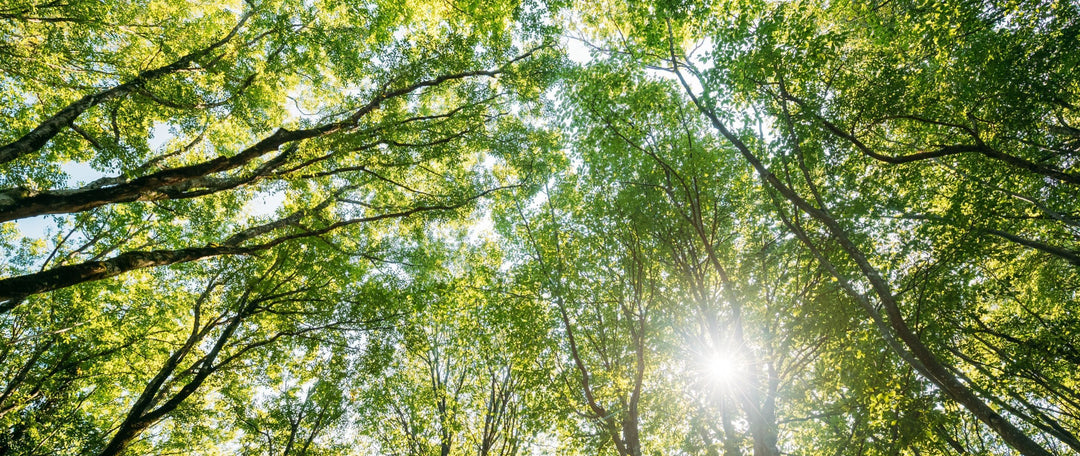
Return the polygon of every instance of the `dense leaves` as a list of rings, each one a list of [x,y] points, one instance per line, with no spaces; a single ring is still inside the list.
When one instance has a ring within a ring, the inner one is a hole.
[[[493,455],[555,454],[850,455],[999,454],[1052,455],[1080,453],[1080,325],[1076,310],[1080,278],[1080,77],[1080,8],[1071,1],[777,2],[750,0],[626,2],[493,1],[16,1],[0,8],[0,454],[304,454]]]

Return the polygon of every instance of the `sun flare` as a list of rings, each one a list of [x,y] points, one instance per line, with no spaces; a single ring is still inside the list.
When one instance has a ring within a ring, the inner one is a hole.
[[[742,361],[736,354],[728,352],[715,352],[706,357],[704,361],[703,370],[711,382],[723,386],[732,386],[738,382],[742,375],[743,367]]]

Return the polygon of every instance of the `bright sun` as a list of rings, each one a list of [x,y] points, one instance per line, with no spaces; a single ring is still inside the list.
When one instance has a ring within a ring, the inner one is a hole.
[[[703,371],[708,375],[710,381],[718,385],[729,387],[737,383],[742,375],[743,364],[739,357],[732,353],[726,352],[715,352],[708,356],[704,361]]]

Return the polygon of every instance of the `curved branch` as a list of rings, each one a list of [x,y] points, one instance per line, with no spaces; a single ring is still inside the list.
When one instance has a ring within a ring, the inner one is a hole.
[[[934,149],[901,156],[893,156],[880,153],[875,151],[852,134],[845,131],[816,112],[808,107],[805,101],[781,89],[781,96],[797,104],[823,125],[828,131],[852,144],[862,153],[877,160],[893,164],[903,164],[965,153],[978,153],[988,158],[1002,162],[1014,167],[1018,168],[1062,182],[1074,185],[1080,185],[1080,175],[1067,173],[1059,169],[1036,163],[1026,159],[1005,153],[988,146],[976,137],[976,144],[941,145]],[[953,125],[910,116],[903,116],[906,118],[934,124]]]
[[[306,215],[326,207],[333,200],[327,200],[312,209],[298,211],[287,217],[268,223],[246,229],[233,235],[222,244],[211,244],[200,247],[191,247],[180,249],[125,252],[107,260],[91,261],[58,267],[41,272],[0,279],[0,314],[4,314],[20,304],[28,296],[56,290],[88,282],[105,279],[136,270],[187,262],[224,255],[246,255],[266,250],[289,241],[323,235],[343,227],[388,219],[407,217],[422,212],[455,210],[496,191],[508,188],[504,186],[486,190],[463,200],[448,204],[423,205],[404,210],[339,221],[318,229],[283,234],[264,242],[250,245],[242,245],[247,241],[297,224]]]
[[[343,131],[353,131],[363,117],[377,109],[387,100],[407,95],[421,89],[477,76],[496,77],[513,64],[527,58],[536,52],[538,48],[529,51],[492,70],[480,70],[445,74],[397,89],[383,91],[344,120],[327,123],[310,128],[292,131],[282,128],[232,157],[221,157],[191,165],[163,170],[124,182],[109,186],[92,185],[76,190],[37,191],[19,188],[0,191],[0,222],[15,220],[39,215],[80,212],[109,204],[146,200],[178,199],[195,197],[235,187],[259,178],[283,164],[292,150],[287,150],[247,178],[214,181],[209,175],[242,167],[260,157],[278,150],[287,143],[294,143]],[[470,105],[465,105],[449,111],[439,116],[452,116]],[[204,190],[193,192],[186,191],[199,185],[205,185]],[[456,136],[451,134],[444,141],[452,141]],[[440,141],[432,141],[430,145],[440,144]],[[406,119],[407,122],[426,119]]]
[[[41,123],[31,131],[13,142],[0,147],[0,164],[11,161],[40,149],[64,128],[70,125],[85,111],[107,100],[125,95],[142,87],[146,82],[164,75],[188,69],[193,62],[229,42],[252,15],[252,10],[243,15],[239,21],[226,36],[206,47],[183,56],[171,64],[142,72],[132,80],[109,89],[85,96],[64,108]]]

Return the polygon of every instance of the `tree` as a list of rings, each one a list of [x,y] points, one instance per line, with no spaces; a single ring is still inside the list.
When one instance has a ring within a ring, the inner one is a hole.
[[[1060,455],[1080,451],[1076,295],[1080,288],[1077,186],[1080,11],[1074,2],[775,2],[748,0],[662,2],[249,0],[219,4],[150,0],[122,3],[16,0],[0,7],[0,419],[0,454],[529,454],[874,455],[981,454]]]
[[[819,357],[833,363],[852,354],[877,353],[873,337],[852,338],[845,333],[863,329],[834,284],[827,282],[811,253],[801,249],[779,222],[769,221],[769,206],[756,203],[764,196],[745,183],[754,179],[710,131],[675,89],[613,62],[599,62],[582,70],[565,98],[575,125],[573,145],[583,165],[554,191],[544,194],[551,208],[539,211],[523,226],[527,251],[539,257],[533,263],[546,266],[551,288],[566,287],[562,295],[547,290],[553,305],[572,316],[565,337],[584,341],[563,350],[567,358],[582,360],[584,375],[599,377],[571,395],[603,397],[599,392],[619,364],[614,361],[585,366],[595,350],[601,359],[619,360],[620,350],[641,351],[653,366],[641,376],[622,373],[622,385],[643,382],[640,412],[628,415],[624,407],[595,415],[626,423],[652,423],[637,430],[638,442],[653,442],[641,452],[658,450],[733,454],[776,454],[799,440],[801,452],[821,445],[830,454],[844,449],[851,435],[893,417],[893,436],[881,444],[898,446],[895,409],[866,405],[890,386],[891,358],[868,368],[877,391],[861,388],[854,394],[832,388],[834,365],[819,363]],[[619,328],[637,322],[648,329],[641,345],[617,338]],[[819,418],[834,421],[825,431],[806,423]],[[648,302],[645,314],[618,303]],[[685,439],[661,443],[676,429]],[[920,402],[912,401],[902,409],[918,410]],[[843,384],[854,389],[856,382],[846,377]],[[560,296],[574,297],[559,303]]]
[[[69,230],[39,272],[19,272],[20,264],[11,265],[14,273],[0,282],[4,312],[16,306],[26,297],[135,270],[223,255],[252,254],[300,237],[318,236],[343,226],[459,207],[486,190],[466,169],[447,165],[468,159],[466,151],[493,146],[499,131],[515,128],[502,112],[520,87],[526,90],[535,69],[520,68],[539,48],[516,51],[498,34],[488,39],[477,36],[438,36],[418,23],[416,37],[376,40],[363,50],[324,38],[354,33],[355,24],[368,24],[374,31],[410,14],[398,8],[353,11],[334,5],[251,5],[241,13],[208,14],[196,4],[187,12],[228,24],[204,24],[208,30],[225,28],[218,38],[203,46],[197,36],[181,36],[182,43],[172,43],[169,28],[136,64],[153,68],[136,72],[126,60],[102,69],[86,70],[94,79],[90,93],[47,116],[30,130],[16,126],[5,131],[11,140],[3,148],[10,188],[3,192],[0,220],[14,220],[48,214],[74,214]],[[37,178],[28,170],[52,167],[54,172],[74,160],[105,170],[108,176],[74,188],[57,188],[56,178]],[[297,206],[277,217],[249,220],[243,201],[261,193],[297,200]],[[9,98],[48,97],[50,104],[64,99],[65,90],[41,93],[32,79],[4,85]],[[101,227],[125,223],[146,231],[113,239]],[[145,129],[173,137],[159,151],[150,149]],[[426,51],[438,46],[449,55],[446,59],[429,59]],[[83,57],[92,61],[120,58],[106,52]],[[246,74],[245,82],[228,85],[229,75]],[[106,149],[97,138],[110,134],[115,144]],[[135,49],[121,49],[124,59],[139,57]],[[133,118],[120,120],[121,110],[131,110]],[[61,22],[53,26],[63,30],[78,23]],[[500,86],[483,81],[503,75]],[[141,42],[142,36],[123,37]],[[136,131],[120,131],[121,124]]]
[[[451,239],[439,239],[438,235],[416,241],[425,247],[408,260],[410,281],[406,298],[412,311],[396,329],[385,336],[394,340],[396,356],[383,367],[382,375],[361,380],[362,396],[358,401],[362,410],[359,432],[372,441],[372,454],[513,456],[530,452],[535,435],[543,429],[536,412],[545,408],[536,390],[543,387],[542,342],[546,339],[544,313],[530,302],[510,294],[511,284],[497,276],[501,253],[488,241],[470,242],[463,233],[450,233]]]
[[[1046,437],[1071,446],[1071,432],[1048,414],[1023,411],[1024,404],[973,380],[970,356],[945,350],[956,328],[921,323],[918,310],[927,298],[907,300],[906,289],[930,290],[927,268],[949,281],[953,269],[974,280],[993,280],[995,273],[969,266],[982,252],[954,244],[959,224],[952,216],[910,215],[912,207],[946,201],[986,214],[997,214],[1001,203],[1022,202],[1042,209],[1048,227],[1065,228],[1062,218],[1073,209],[1055,209],[1039,200],[1059,200],[1071,186],[1070,162],[1054,162],[1043,145],[1062,144],[1075,91],[1069,75],[1055,71],[1057,63],[1075,57],[1055,46],[1075,38],[1075,7],[1057,2],[1032,11],[1022,7],[992,5],[976,8],[958,4],[926,8],[899,2],[868,9],[861,6],[794,4],[772,5],[745,3],[738,11],[749,14],[725,15],[705,4],[670,8],[657,17],[632,9],[597,17],[599,39],[611,43],[613,59],[628,60],[667,72],[727,143],[750,165],[777,199],[786,202],[776,213],[872,318],[892,350],[943,393],[978,418],[1005,443],[1026,454],[1048,454]],[[1072,262],[1072,249],[1037,239],[1049,233],[1010,215],[998,215],[992,228],[959,226],[965,237],[976,237],[983,243],[1000,241],[1058,261]],[[1037,76],[1005,77],[993,59],[1018,54],[1038,56]],[[1016,193],[994,184],[1003,175],[1042,189],[1039,198],[1032,198],[1029,188]],[[968,297],[938,296],[929,300],[937,311],[971,301]],[[1011,17],[1033,15],[1060,25],[1064,33]],[[708,38],[706,52],[688,55],[684,49],[689,40]],[[952,189],[953,182],[985,189],[978,195]],[[951,48],[925,48],[948,37],[961,43]],[[910,231],[917,234],[908,243],[891,236]],[[990,145],[986,131],[1000,132],[1001,141]],[[942,171],[960,179],[926,179]],[[1026,251],[1019,261],[1002,260],[1013,267],[1028,261]],[[919,164],[899,171],[888,167],[911,162]],[[933,158],[942,166],[919,166]],[[966,171],[973,159],[983,168]],[[841,110],[823,114],[822,105]],[[604,22],[609,17],[620,17],[620,23]],[[942,118],[959,113],[963,119]]]
[[[404,250],[402,233],[430,221],[464,216],[478,198],[513,182],[496,183],[483,162],[519,148],[532,132],[508,111],[526,110],[552,52],[540,35],[534,5],[511,3],[483,10],[438,3],[283,2],[226,4],[158,2],[111,6],[95,2],[18,3],[2,7],[5,115],[0,132],[1,220],[43,221],[48,226],[40,236],[12,223],[3,224],[4,278],[0,279],[0,311],[4,324],[3,453],[44,454],[145,452],[209,442],[208,448],[254,442],[270,434],[265,450],[315,452],[328,427],[344,426],[339,383],[323,379],[315,386],[296,386],[298,353],[343,362],[324,376],[342,376],[355,360],[341,353],[341,345],[362,353],[376,348],[362,334],[399,312],[381,287],[376,265]],[[259,404],[260,390],[244,378],[285,388],[282,402]],[[234,404],[255,403],[226,412],[222,396]],[[506,23],[521,25],[516,34],[503,30]],[[250,202],[259,198],[271,200],[264,209]],[[202,420],[216,421],[218,426],[190,426]],[[289,394],[304,396],[296,410]],[[85,178],[86,168],[103,177]]]

